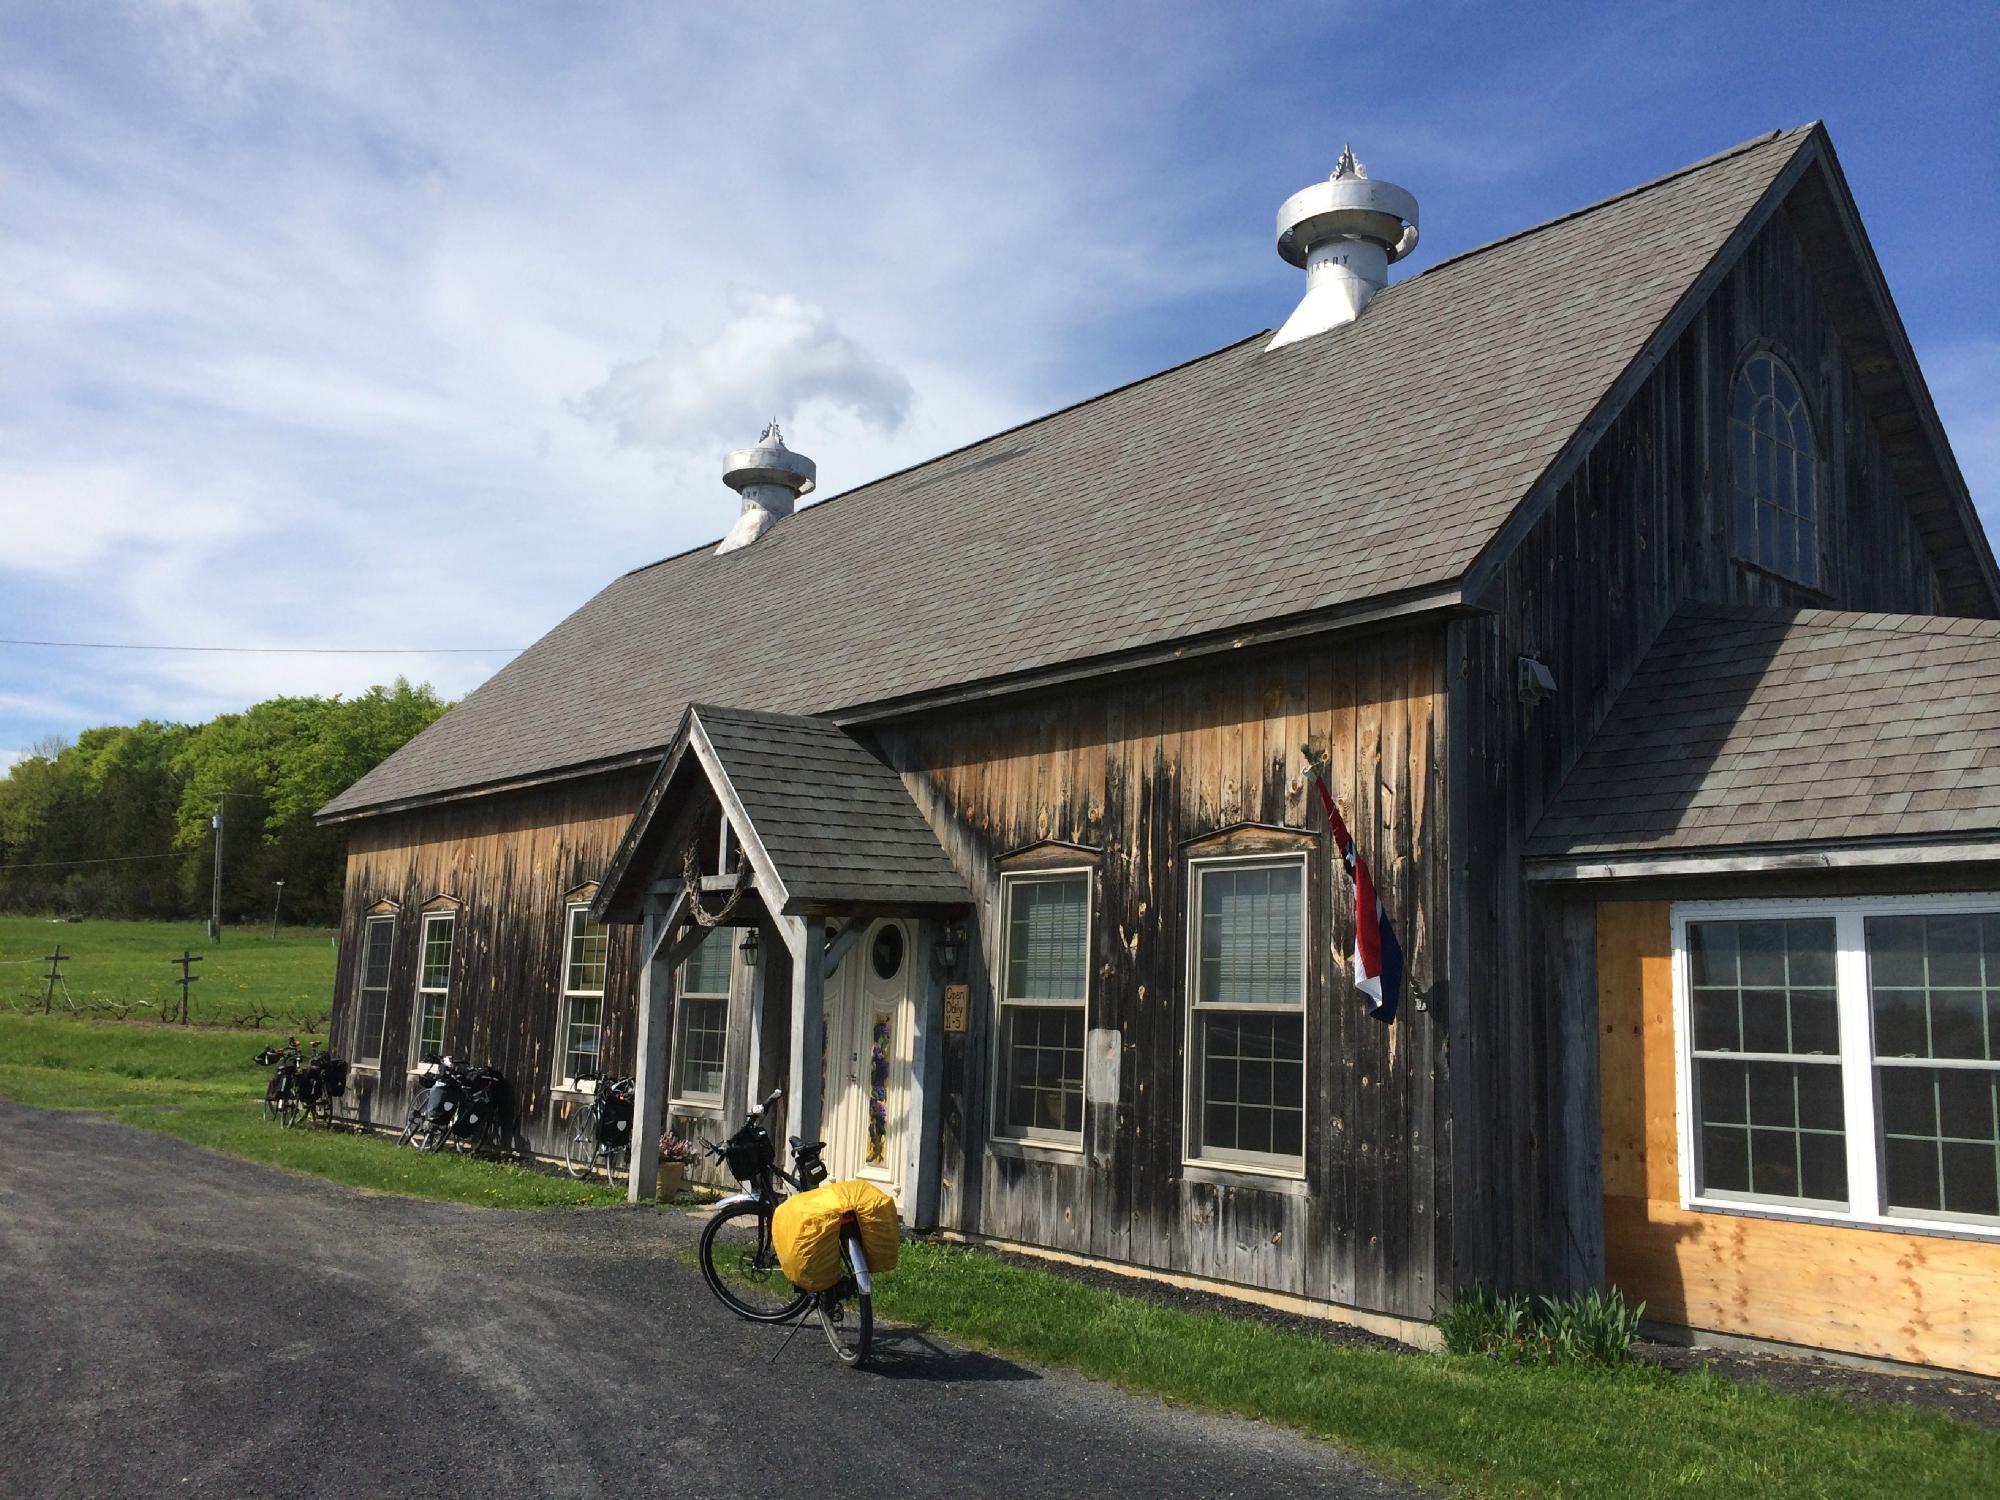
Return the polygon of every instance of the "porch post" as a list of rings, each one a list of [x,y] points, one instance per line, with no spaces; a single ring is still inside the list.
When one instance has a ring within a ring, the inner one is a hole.
[[[672,993],[672,967],[664,950],[668,930],[661,916],[651,913],[644,918],[637,1011],[637,1049],[634,1112],[628,1171],[628,1200],[635,1203],[653,1199],[657,1181],[657,1141],[661,1131],[665,1102],[669,1022]]]
[[[818,918],[781,918],[792,960],[789,1075],[787,1081],[787,1133],[808,1141],[819,1139],[821,1116],[821,1065],[823,1053],[824,923]]]

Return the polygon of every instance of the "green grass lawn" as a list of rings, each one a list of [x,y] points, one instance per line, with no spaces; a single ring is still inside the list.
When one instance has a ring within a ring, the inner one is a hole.
[[[268,926],[227,927],[220,944],[210,945],[204,923],[95,920],[72,923],[25,917],[0,917],[0,1004],[40,1011],[46,993],[49,956],[57,943],[67,956],[53,1003],[58,1010],[70,1004],[91,1015],[126,1010],[129,1019],[157,1019],[168,1006],[178,1013],[178,967],[170,961],[186,949],[201,957],[190,998],[191,1017],[196,1023],[234,1025],[261,1014],[266,1029],[300,1033],[323,1032],[331,1001],[336,956],[331,928],[281,927],[274,943]]]
[[[961,1247],[913,1241],[876,1285],[880,1316],[1005,1356],[1061,1367],[1172,1402],[1269,1420],[1329,1441],[1393,1473],[1469,1495],[1974,1496],[2000,1494],[2000,1435],[1925,1412],[1859,1409],[1830,1397],[1801,1399],[1704,1375],[1676,1376],[1647,1366],[1605,1370],[1512,1367],[1477,1359],[1354,1348],[1213,1313],[1160,1306]],[[279,1130],[258,1116],[265,1073],[248,1059],[270,1035],[0,1015],[0,1096],[50,1108],[89,1108],[214,1149],[376,1190],[482,1205],[606,1204],[620,1199],[611,1190],[495,1163],[421,1156],[375,1136]]]
[[[485,1206],[524,1207],[595,1205],[624,1202],[624,1188],[612,1189],[600,1179],[585,1183],[505,1163],[413,1152],[384,1137],[350,1130],[282,1129],[262,1118],[260,1101],[270,1073],[251,1059],[272,1038],[269,1032],[176,1028],[0,1014],[0,1096],[42,1108],[98,1110],[121,1122],[165,1133],[213,1150],[308,1173],[353,1187]]]

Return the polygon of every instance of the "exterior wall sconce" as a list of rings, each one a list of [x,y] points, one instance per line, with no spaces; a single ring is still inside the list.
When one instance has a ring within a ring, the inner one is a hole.
[[[948,975],[955,972],[967,940],[966,928],[962,919],[948,919],[942,925],[935,950],[936,960],[940,972]]]
[[[1558,690],[1556,680],[1546,665],[1534,658],[1523,655],[1517,658],[1517,694],[1521,702],[1532,706],[1554,696]]]
[[[752,927],[746,929],[738,948],[746,966],[754,969],[758,962],[760,938],[758,928]]]

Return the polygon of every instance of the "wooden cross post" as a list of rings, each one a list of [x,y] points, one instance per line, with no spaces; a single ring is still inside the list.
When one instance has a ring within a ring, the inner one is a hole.
[[[47,957],[51,966],[47,979],[44,1011],[45,1015],[49,1013],[52,1007],[53,990],[60,977],[59,970],[60,963],[73,957],[62,952],[58,942],[55,951]]]
[[[201,956],[192,955],[189,949],[185,948],[181,957],[169,962],[180,967],[181,973],[177,982],[181,991],[179,1023],[185,1026],[189,1024],[189,986],[195,982],[199,982],[199,977],[191,974],[189,966],[193,963],[202,961]]]

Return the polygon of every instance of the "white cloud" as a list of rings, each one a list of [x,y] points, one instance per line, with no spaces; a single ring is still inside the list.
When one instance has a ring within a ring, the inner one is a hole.
[[[802,406],[815,405],[850,415],[866,426],[891,434],[908,418],[913,396],[910,380],[841,329],[825,311],[793,295],[738,292],[736,314],[707,342],[696,345],[669,334],[656,354],[621,364],[574,404],[580,413],[610,426],[623,444],[680,452],[714,446],[719,439],[754,433],[761,414],[794,418]]]

